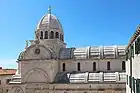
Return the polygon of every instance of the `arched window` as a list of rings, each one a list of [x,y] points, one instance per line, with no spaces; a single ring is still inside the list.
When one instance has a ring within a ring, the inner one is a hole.
[[[57,31],[55,34],[55,38],[59,38],[59,33]]]
[[[54,37],[54,32],[52,30],[50,33],[50,39],[53,39]]]
[[[77,71],[80,71],[80,63],[77,63]]]
[[[93,62],[93,71],[96,71],[96,62]]]
[[[107,64],[107,70],[110,70],[110,61],[108,61]]]
[[[65,63],[63,63],[63,71],[65,71]]]
[[[122,70],[125,70],[125,61],[122,61]]]
[[[62,41],[64,41],[64,38],[62,34]]]
[[[48,39],[48,31],[45,31],[45,39]]]
[[[40,38],[41,39],[43,39],[43,31],[41,31]]]
[[[62,40],[62,35],[60,33],[60,40]]]

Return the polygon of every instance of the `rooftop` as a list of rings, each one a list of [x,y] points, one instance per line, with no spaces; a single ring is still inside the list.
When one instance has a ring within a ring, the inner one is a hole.
[[[15,74],[17,70],[15,69],[2,69],[2,66],[0,69],[0,75],[14,75]]]

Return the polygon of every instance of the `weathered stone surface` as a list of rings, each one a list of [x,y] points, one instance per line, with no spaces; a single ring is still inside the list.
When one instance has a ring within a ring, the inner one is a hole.
[[[11,82],[12,82],[9,87],[9,92],[7,93],[98,93],[111,93],[109,92],[116,93],[124,93],[125,89],[125,83],[121,81],[119,83],[119,74],[115,74],[115,72],[122,72],[122,61],[124,61],[125,51],[125,46],[111,46],[97,47],[75,48],[66,48],[66,44],[64,42],[64,33],[61,24],[57,18],[52,14],[46,14],[41,20],[37,26],[35,34],[36,36],[35,40],[32,40],[30,46],[27,45],[25,49],[20,55],[17,64],[18,62],[18,73],[13,77]],[[70,82],[63,82],[63,84],[60,82],[55,82],[55,77],[56,79],[58,74],[59,75],[60,75],[59,73],[65,74],[66,76],[62,75],[62,76],[58,76],[61,79],[67,81],[70,77]],[[110,70],[107,69],[107,62],[110,62]],[[96,64],[96,67],[93,71],[93,62],[97,63]],[[89,73],[93,72],[97,74],[91,74],[89,77]],[[80,68],[79,72],[77,64],[80,64],[79,68]],[[78,74],[71,74],[74,72],[78,72]],[[64,73],[71,72],[70,75]],[[65,72],[64,69],[64,64],[65,62]],[[79,80],[81,82],[76,82]],[[110,72],[111,73],[106,73],[106,72]],[[83,73],[85,74],[80,74]],[[123,90],[118,90],[121,89]]]

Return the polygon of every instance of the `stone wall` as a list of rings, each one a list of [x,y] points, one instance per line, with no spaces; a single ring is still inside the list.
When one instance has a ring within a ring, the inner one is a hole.
[[[29,76],[29,73],[32,73],[33,74],[36,69],[39,69],[43,72],[41,73],[45,73],[49,81],[47,82],[53,82],[54,78],[55,77],[57,72],[58,72],[58,62],[55,60],[33,60],[35,61],[32,60],[30,61],[22,61],[21,64],[21,77],[23,77],[22,82],[24,82],[24,79],[26,82],[25,78],[26,80],[25,76],[26,78],[28,74]],[[38,75],[36,72],[34,75],[36,74],[36,76]],[[31,78],[33,79],[37,77],[35,77]],[[40,82],[38,81],[33,81],[36,82]],[[40,79],[41,81],[41,77],[40,75]]]
[[[20,92],[17,93],[23,93],[22,91],[24,91],[24,93],[121,93],[125,93],[125,84],[98,84],[100,83],[96,84],[46,84],[36,83],[32,84],[34,83],[30,84],[32,83],[23,85],[20,86],[22,87],[18,86],[11,88],[11,90],[7,93],[16,93],[15,91],[19,90]]]
[[[63,68],[62,67],[64,62],[66,65],[66,71],[70,72],[75,71],[77,71],[77,63],[79,62],[81,66],[81,71],[84,72],[86,71],[93,72],[93,62],[96,62],[96,71],[108,71],[108,70],[107,69],[107,62],[110,61],[110,70],[109,71],[117,72],[118,71],[122,71],[122,61],[126,61],[123,59],[107,59],[109,60],[106,59],[102,60],[64,60],[60,62],[61,70],[62,72]]]

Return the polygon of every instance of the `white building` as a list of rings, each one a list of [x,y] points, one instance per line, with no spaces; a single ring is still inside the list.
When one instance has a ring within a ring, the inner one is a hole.
[[[126,61],[127,59],[126,66],[127,82],[126,87],[126,93],[140,93],[140,25],[139,25],[136,30],[136,31],[132,37],[127,47],[126,52],[127,56],[126,54]]]
[[[51,10],[49,9],[48,13],[43,16],[38,24],[36,28],[35,35],[35,40],[30,40],[30,45],[27,44],[26,49],[21,53],[20,54],[17,62],[18,64],[18,69],[17,74],[13,76],[11,83],[10,81],[11,87],[8,93],[98,93],[125,93],[125,87],[126,89],[125,81],[126,83],[125,72],[125,50],[126,46],[90,46],[78,48],[68,48],[66,47],[66,43],[64,41],[64,32],[61,24],[57,17],[52,14],[51,15]]]

